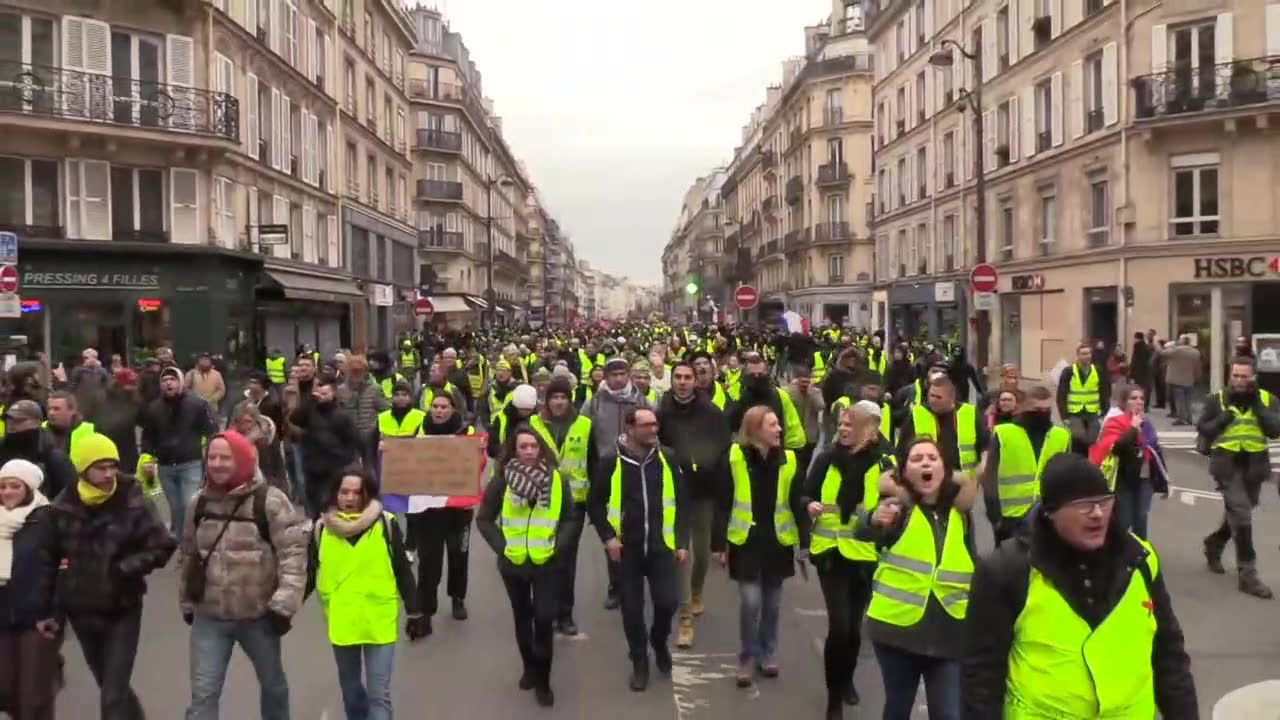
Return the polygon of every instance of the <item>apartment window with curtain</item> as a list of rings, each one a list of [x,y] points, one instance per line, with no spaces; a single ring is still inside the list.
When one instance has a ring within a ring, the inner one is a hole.
[[[378,177],[377,160],[375,155],[369,154],[366,158],[366,176],[368,184],[368,204],[372,207],[379,207]]]
[[[1169,30],[1168,56],[1174,76],[1175,87],[1170,91],[1184,98],[1210,98],[1216,94],[1218,81],[1216,71],[1217,53],[1215,32],[1216,24],[1214,20],[1192,22]]]
[[[27,234],[49,237],[61,237],[63,233],[59,211],[59,180],[58,161],[52,160],[0,156],[0,229]]]
[[[840,89],[832,89],[827,91],[825,98],[824,113],[824,124],[828,126],[841,124],[843,121],[843,107]]]
[[[1010,163],[1011,153],[1011,127],[1014,120],[1011,113],[1012,109],[1012,99],[998,105],[996,112],[995,165],[995,169],[1003,168]]]
[[[1174,211],[1170,220],[1173,237],[1218,235],[1220,226],[1218,187],[1219,170],[1217,153],[1202,153],[1193,155],[1174,156],[1171,160],[1172,168],[1172,206]]]
[[[842,254],[833,254],[828,257],[828,279],[831,284],[838,284],[844,282],[844,258]]]
[[[928,175],[927,146],[920,146],[916,152],[916,157],[915,180],[918,186],[918,192],[917,199],[923,199],[929,196],[929,190],[927,180]]]
[[[1003,72],[1010,67],[1009,27],[1010,19],[1010,9],[1008,3],[998,9],[996,16],[996,39],[998,62],[998,71]]]
[[[345,157],[345,174],[348,181],[348,186],[347,193],[352,197],[359,198],[359,185],[358,158],[357,150],[355,144],[348,142],[346,146]]]
[[[1051,80],[1047,78],[1034,85],[1034,102],[1036,141],[1035,145],[1038,153],[1049,150],[1052,145],[1052,114],[1055,109],[1053,105]]]
[[[942,227],[942,236],[940,240],[942,246],[944,271],[950,272],[956,270],[961,260],[958,244],[958,237],[956,231],[957,216],[953,213],[943,216]]]
[[[909,253],[908,232],[906,229],[899,229],[897,236],[896,250],[897,262],[897,266],[895,270],[895,277],[905,277],[908,273],[908,257]]]

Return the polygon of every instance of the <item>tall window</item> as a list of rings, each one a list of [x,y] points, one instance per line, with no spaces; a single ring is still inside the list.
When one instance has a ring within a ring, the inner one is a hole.
[[[944,187],[949,188],[953,187],[956,183],[956,149],[955,142],[956,132],[953,130],[945,133],[943,137],[943,155],[942,159],[944,176],[943,180]]]
[[[350,196],[355,197],[359,197],[358,157],[356,147],[354,143],[347,143],[345,154],[345,175],[348,180],[349,186],[347,191]]]
[[[1038,152],[1046,151],[1052,146],[1052,114],[1054,110],[1052,102],[1052,82],[1047,78],[1035,85],[1034,90],[1036,146]]]
[[[918,186],[918,198],[922,199],[928,196],[929,190],[927,180],[928,175],[927,152],[927,146],[920,146],[916,152],[916,158],[915,179]]]
[[[903,277],[907,275],[909,254],[908,231],[905,229],[900,229],[897,235],[896,251],[897,265],[894,269],[896,277]]]
[[[162,38],[113,30],[111,34],[111,52],[112,74],[118,78],[128,78],[132,81],[111,88],[111,95],[115,98],[113,111],[115,122],[129,124],[140,123],[150,127],[158,126],[161,121],[159,105],[155,100],[158,84],[165,81],[162,65]]]
[[[1106,246],[1109,242],[1109,224],[1108,213],[1109,193],[1108,182],[1105,178],[1097,177],[1091,177],[1089,186],[1090,208],[1088,228],[1087,233],[1089,247],[1095,247]]]
[[[998,71],[1002,72],[1008,69],[1010,65],[1009,28],[1009,5],[1005,4],[997,11],[996,20],[996,38],[998,62]]]
[[[1001,241],[1001,259],[1007,261],[1013,259],[1015,255],[1015,220],[1014,209],[1011,201],[1004,201],[1000,208],[1000,224],[999,229]]]
[[[915,5],[915,12],[916,44],[917,48],[924,47],[926,40],[926,29],[924,25],[925,11],[925,0],[916,0]]]
[[[1173,216],[1171,220],[1173,235],[1179,237],[1217,234],[1219,230],[1218,180],[1219,170],[1214,156],[1214,164],[1180,166],[1181,162],[1203,162],[1200,158],[1184,158],[1174,157],[1173,186]]]
[[[960,259],[956,229],[956,215],[950,214],[943,217],[942,226],[941,248],[943,255],[943,269],[948,272],[956,270]]]
[[[896,98],[896,121],[897,131],[899,135],[905,132],[906,124],[906,86],[904,85],[897,89]]]
[[[353,115],[356,115],[357,90],[354,64],[349,59],[345,62],[344,73],[344,96],[347,112]]]
[[[1211,97],[1216,91],[1217,81],[1215,71],[1216,54],[1215,39],[1215,23],[1211,21],[1190,24],[1170,30],[1168,55],[1171,60],[1177,86],[1177,91],[1185,96],[1198,97]]]
[[[839,137],[829,138],[827,142],[827,162],[834,166],[844,162],[843,151],[843,138]]]
[[[843,122],[843,107],[840,89],[832,89],[827,91],[825,98],[824,113],[824,124],[829,126],[839,124]]]
[[[917,124],[924,123],[926,116],[926,107],[927,103],[926,94],[926,79],[925,70],[921,70],[917,75],[915,82],[915,107],[917,118]]]
[[[36,226],[32,229],[40,235],[59,235],[59,185],[58,162],[54,160],[28,159],[13,157],[0,157],[0,229],[13,231],[25,226]]]
[[[164,171],[160,169],[148,169],[113,166],[111,170],[111,198],[113,234],[119,239],[162,240],[165,230],[165,202]]]
[[[1083,83],[1084,126],[1086,134],[1102,129],[1104,122],[1103,95],[1103,59],[1102,52],[1098,51],[1086,57],[1083,63]]]
[[[997,170],[1009,164],[1011,155],[1011,106],[1012,100],[1000,104],[997,108],[996,115],[995,164]]]
[[[844,257],[840,254],[828,255],[828,279],[831,284],[837,284],[843,282],[844,278]]]
[[[1040,249],[1042,253],[1048,253],[1056,239],[1057,214],[1056,195],[1049,193],[1041,194],[1040,201],[1038,229]]]
[[[937,69],[935,79],[941,81],[942,97],[943,106],[949,106],[955,101],[954,82],[954,73],[950,67]],[[952,54],[953,59],[957,59],[957,53]]]
[[[907,202],[908,194],[907,175],[908,171],[907,159],[905,156],[899,159],[897,168],[898,178],[898,207],[906,206]]]
[[[925,223],[918,223],[916,230],[916,242],[917,270],[919,274],[928,274],[930,271],[930,258],[932,251],[932,242],[929,236],[928,227]]]

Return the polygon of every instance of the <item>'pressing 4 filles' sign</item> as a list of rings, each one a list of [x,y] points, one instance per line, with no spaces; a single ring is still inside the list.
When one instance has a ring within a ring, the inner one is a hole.
[[[155,289],[160,287],[160,278],[159,274],[137,273],[84,272],[41,272],[29,271],[23,274],[22,285],[27,288],[109,289]]]

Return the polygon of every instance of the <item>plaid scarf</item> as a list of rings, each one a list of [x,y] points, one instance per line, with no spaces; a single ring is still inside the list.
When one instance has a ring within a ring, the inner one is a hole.
[[[517,461],[507,463],[504,473],[504,477],[510,492],[530,506],[536,504],[545,507],[549,506],[552,474],[548,467],[540,462],[534,465],[526,465]]]

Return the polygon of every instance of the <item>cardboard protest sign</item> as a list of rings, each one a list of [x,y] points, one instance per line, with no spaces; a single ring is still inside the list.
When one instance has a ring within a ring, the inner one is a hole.
[[[438,495],[454,497],[474,496],[481,492],[481,475],[487,435],[480,434],[467,436],[434,436],[407,438],[384,437],[381,455],[381,483],[383,493],[403,495]]]

